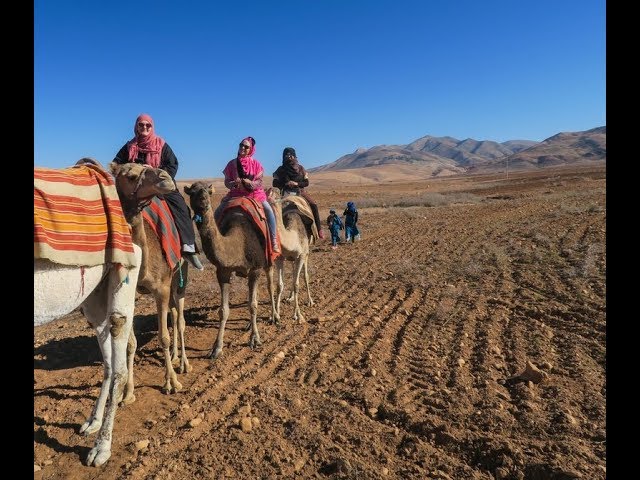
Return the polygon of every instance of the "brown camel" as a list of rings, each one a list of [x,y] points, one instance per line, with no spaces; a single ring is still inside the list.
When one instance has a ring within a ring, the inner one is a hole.
[[[270,189],[268,199],[273,208],[281,240],[282,255],[276,261],[276,270],[278,281],[278,286],[276,294],[276,310],[279,314],[282,294],[284,287],[284,261],[289,259],[293,264],[293,287],[290,299],[294,304],[294,321],[304,321],[304,317],[299,306],[299,278],[303,267],[308,297],[308,304],[313,305],[309,285],[308,262],[310,250],[310,245],[313,241],[312,227],[303,221],[303,217],[294,203],[281,198],[276,189]]]
[[[137,287],[139,293],[150,293],[155,299],[157,308],[159,340],[164,353],[165,363],[165,383],[162,389],[163,393],[172,393],[181,390],[182,386],[178,380],[172,364],[171,345],[167,324],[167,315],[171,309],[174,336],[173,349],[173,360],[177,361],[177,344],[179,339],[181,351],[179,373],[185,373],[191,370],[186,354],[184,342],[185,321],[184,316],[184,304],[185,288],[180,286],[180,273],[182,268],[183,281],[187,278],[188,264],[183,261],[172,271],[164,256],[159,238],[143,218],[142,211],[145,205],[154,195],[174,190],[175,184],[168,173],[160,169],[150,168],[134,163],[121,164],[111,163],[110,168],[116,179],[116,184],[126,219],[132,227],[133,242],[142,248],[142,259]],[[152,188],[144,190],[145,180],[148,175],[158,176],[166,183],[168,190],[162,191]],[[133,333],[129,339],[127,361],[132,370],[133,356],[137,343]],[[131,378],[127,387],[125,399],[130,402],[133,398],[133,383]]]
[[[194,212],[204,251],[209,261],[216,266],[216,274],[221,293],[221,307],[219,311],[220,326],[215,344],[210,356],[214,360],[222,354],[225,327],[229,314],[229,298],[231,274],[235,272],[237,276],[247,277],[249,290],[249,302],[251,334],[249,345],[252,349],[261,344],[257,323],[258,298],[257,300],[258,281],[262,271],[266,272],[269,295],[271,300],[271,322],[278,324],[280,318],[276,311],[273,290],[273,265],[266,259],[264,244],[265,239],[260,237],[248,217],[239,212],[227,215],[221,231],[215,221],[211,200],[213,189],[212,185],[199,181],[184,187],[184,191],[189,195],[191,208]]]

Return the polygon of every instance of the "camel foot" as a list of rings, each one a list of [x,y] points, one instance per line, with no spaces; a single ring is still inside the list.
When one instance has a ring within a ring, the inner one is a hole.
[[[296,321],[300,324],[305,322],[305,318],[303,314],[301,313],[296,314],[298,315],[294,315],[294,321]]]
[[[100,429],[102,425],[102,421],[94,418],[90,418],[80,427],[79,433],[86,436],[92,434],[96,432]]]
[[[191,370],[192,372],[192,366],[186,361],[183,363],[182,363],[178,369],[178,371],[180,374],[189,373]]]
[[[108,446],[98,444],[93,448],[91,449],[87,457],[86,462],[87,466],[91,466],[98,467],[102,465],[110,458],[111,454],[111,450],[110,445]]]
[[[308,307],[309,306],[314,306],[315,304],[315,303],[312,299],[310,300],[306,303]]]
[[[256,348],[257,347],[262,345],[262,343],[258,335],[253,335],[250,340],[249,345],[252,350]]]
[[[134,394],[132,393],[124,397],[120,403],[119,402],[119,406],[123,406],[128,405],[134,402],[135,402],[136,398]]]
[[[213,360],[215,360],[220,357],[222,353],[222,348],[218,349],[217,348],[213,350],[212,351],[209,355],[209,359],[210,358]]]
[[[179,356],[173,356],[171,360],[171,363],[174,368],[178,367],[180,364],[181,360]]]
[[[181,383],[176,380],[172,380],[174,381],[168,381],[162,389],[163,393],[168,394],[175,393],[183,389]]]

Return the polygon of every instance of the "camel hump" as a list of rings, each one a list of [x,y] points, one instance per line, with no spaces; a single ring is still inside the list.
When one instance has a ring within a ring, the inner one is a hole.
[[[104,170],[103,166],[95,159],[88,157],[83,157],[74,164],[77,165],[92,165]]]

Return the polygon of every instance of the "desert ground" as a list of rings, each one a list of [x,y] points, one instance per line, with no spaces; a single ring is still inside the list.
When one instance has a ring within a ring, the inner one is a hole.
[[[83,465],[95,437],[77,434],[98,396],[102,375],[101,359],[95,335],[79,312],[34,329],[34,479],[263,479],[286,478],[351,479],[529,479],[533,480],[598,479],[606,478],[606,167],[602,165],[470,176],[464,175],[411,181],[392,179],[356,183],[320,181],[309,189],[320,205],[322,218],[352,199],[359,208],[362,240],[332,250],[327,239],[313,246],[310,261],[312,306],[302,305],[305,321],[294,322],[292,305],[284,302],[280,326],[267,324],[270,309],[264,275],[260,285],[259,326],[263,346],[250,350],[246,279],[234,278],[223,355],[213,363],[208,357],[218,330],[219,291],[213,266],[205,259],[205,271],[190,270],[186,301],[186,346],[193,371],[178,376],[184,388],[176,394],[163,395],[164,374],[153,299],[143,295],[137,297],[135,327],[139,347],[135,357],[136,401],[117,410],[111,459],[99,469]],[[288,267],[286,293],[290,291],[291,275]],[[307,291],[301,283],[301,298],[306,302]]]

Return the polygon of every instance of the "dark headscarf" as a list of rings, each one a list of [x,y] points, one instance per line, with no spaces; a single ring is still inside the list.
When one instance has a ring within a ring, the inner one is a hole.
[[[283,157],[282,164],[285,168],[286,173],[289,178],[295,178],[300,172],[300,166],[296,154],[295,149],[291,147],[287,147],[283,150],[282,159]],[[286,155],[290,153],[293,154],[293,157],[287,157]]]

